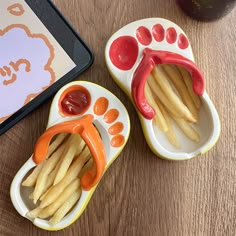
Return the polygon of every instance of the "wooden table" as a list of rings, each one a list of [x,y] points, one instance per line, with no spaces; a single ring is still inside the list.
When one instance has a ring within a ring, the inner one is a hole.
[[[171,0],[161,1],[162,0],[130,1],[122,0],[116,1],[102,0],[98,1],[92,0],[55,0],[54,2],[95,53],[95,61],[91,68],[81,75],[79,79],[96,82],[113,92],[126,106],[129,112],[132,126],[130,138],[124,150],[105,175],[82,216],[72,225],[66,229],[56,233],[48,232],[38,229],[29,221],[23,218],[16,212],[11,203],[9,193],[11,181],[18,170],[31,154],[36,140],[45,129],[50,105],[50,101],[41,106],[0,137],[0,187],[0,235],[87,235],[91,236],[120,235],[151,235],[187,235],[210,235],[236,235],[236,127],[235,123],[236,111],[236,48],[235,44],[236,36],[236,9],[220,21],[209,23],[200,23],[185,16],[176,5],[175,1]],[[206,88],[218,111],[222,124],[222,132],[218,143],[209,153],[189,161],[173,162],[161,160],[152,153],[145,141],[137,115],[131,103],[122,91],[112,80],[105,65],[104,56],[104,48],[109,37],[122,26],[132,21],[149,17],[161,17],[169,19],[177,23],[188,35],[194,51],[196,62],[204,72],[206,80]]]

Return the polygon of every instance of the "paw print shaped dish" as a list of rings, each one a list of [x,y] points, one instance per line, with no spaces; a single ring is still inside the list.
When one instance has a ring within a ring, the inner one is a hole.
[[[194,62],[194,57],[190,43],[186,35],[180,27],[168,20],[160,18],[150,18],[133,22],[125,26],[112,35],[108,41],[105,50],[105,57],[108,70],[115,81],[129,97],[133,103],[139,116],[146,141],[151,149],[157,156],[170,160],[186,160],[206,152],[216,143],[220,134],[220,122],[217,112],[204,87],[205,85],[203,74]]]
[[[57,230],[62,229],[73,223],[82,213],[86,207],[103,174],[120,153],[127,142],[130,130],[130,122],[128,114],[124,106],[114,95],[104,88],[92,83],[84,81],[77,81],[68,84],[59,90],[55,96],[52,103],[47,127],[46,131],[41,135],[36,143],[33,155],[29,159],[21,168],[16,175],[12,183],[10,193],[12,202],[18,213],[32,221],[37,227],[48,230]],[[36,194],[36,187],[43,184],[44,188],[54,176],[50,186],[44,193]],[[36,175],[37,169],[41,172],[37,174],[37,180],[28,185],[24,185],[29,176]],[[55,215],[62,213],[67,208],[67,214],[59,221],[55,220]],[[54,220],[49,219],[54,213]],[[74,160],[70,158],[72,152]],[[44,175],[45,182],[38,180],[42,180]],[[59,176],[64,172],[64,177]],[[31,198],[34,200],[34,207]],[[31,172],[34,167],[36,167],[33,172]],[[64,196],[68,196],[67,200]]]

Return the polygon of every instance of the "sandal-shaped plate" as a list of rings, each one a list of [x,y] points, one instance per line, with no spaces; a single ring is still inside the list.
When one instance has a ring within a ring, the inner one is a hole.
[[[216,143],[220,134],[220,121],[216,110],[213,104],[204,88],[204,79],[202,73],[195,64],[192,49],[188,39],[186,35],[180,27],[168,20],[160,18],[149,18],[130,23],[119,30],[111,36],[107,43],[105,50],[105,57],[108,70],[115,81],[129,97],[137,110],[142,126],[145,138],[150,148],[156,155],[165,159],[174,160],[186,160],[206,152]],[[200,96],[202,105],[199,112],[199,121],[195,127],[199,133],[201,138],[200,142],[196,143],[190,140],[174,125],[175,132],[182,148],[176,148],[170,144],[166,136],[160,129],[153,125],[154,109],[147,103],[144,93],[144,88],[147,78],[154,66],[159,64],[172,64],[181,66],[188,70],[192,77],[192,83],[194,92]]]
[[[50,111],[47,129],[38,140],[36,144],[34,153],[21,168],[13,179],[10,192],[12,202],[18,213],[32,221],[37,227],[47,230],[60,230],[72,224],[82,213],[86,207],[102,176],[123,149],[128,139],[130,130],[130,120],[126,109],[119,99],[106,89],[98,85],[84,81],[77,81],[68,84],[59,90],[53,100]],[[51,138],[56,134],[62,132],[79,133],[87,145],[93,155],[94,163],[95,168],[91,168],[81,179],[82,193],[80,199],[70,212],[57,224],[53,226],[48,223],[48,220],[38,218],[32,219],[26,215],[28,211],[33,209],[32,202],[28,197],[29,193],[28,189],[21,186],[23,180],[30,170],[43,160],[47,151]],[[73,115],[63,104],[68,94],[74,91],[78,91],[82,93],[82,97],[87,96],[87,103],[73,111]]]

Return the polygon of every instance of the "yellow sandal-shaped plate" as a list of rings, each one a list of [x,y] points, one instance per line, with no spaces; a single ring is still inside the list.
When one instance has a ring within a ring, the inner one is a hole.
[[[40,228],[47,230],[59,230],[68,226],[78,219],[86,207],[102,175],[117,157],[123,149],[128,139],[130,131],[130,123],[129,116],[125,107],[112,93],[102,87],[92,83],[83,81],[77,81],[68,84],[59,90],[55,96],[51,106],[47,129],[43,135],[39,139],[36,146],[40,147],[39,151],[44,150],[45,138],[50,137],[61,131],[65,130],[65,123],[68,127],[66,128],[73,133],[79,132],[93,155],[97,155],[98,159],[102,156],[103,160],[96,160],[102,162],[97,166],[97,170],[101,175],[95,181],[88,176],[84,177],[87,173],[81,178],[82,193],[80,199],[73,208],[60,222],[55,225],[50,225],[48,220],[38,218],[32,219],[27,216],[28,212],[36,207],[32,208],[32,202],[29,198],[29,189],[20,185],[29,171],[36,166],[36,162],[40,162],[38,158],[42,153],[37,154],[35,159],[36,151],[20,169],[13,180],[10,192],[12,203],[19,214],[28,219],[35,225]],[[75,91],[83,92],[82,96],[87,96],[87,102],[83,111],[80,111],[80,114],[72,115],[63,109],[62,102],[69,93]],[[91,121],[92,125],[88,124],[87,120]],[[90,130],[94,133],[91,136]],[[100,146],[99,150],[95,149]],[[96,137],[98,133],[99,138]],[[87,134],[83,131],[86,130]]]

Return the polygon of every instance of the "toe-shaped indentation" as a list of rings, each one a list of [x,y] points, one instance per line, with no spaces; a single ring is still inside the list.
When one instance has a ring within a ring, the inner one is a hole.
[[[111,123],[115,121],[118,117],[119,115],[119,111],[116,109],[110,109],[104,116],[104,121],[107,123]]]
[[[188,38],[187,40],[186,36],[181,33],[179,36],[178,43],[179,48],[184,49],[186,49],[188,47],[189,43]]]
[[[120,147],[124,144],[125,140],[124,136],[119,134],[117,135],[112,138],[110,143],[112,147]]]
[[[137,59],[138,55],[138,44],[135,38],[130,36],[122,36],[113,41],[111,45],[109,52],[109,56],[114,66],[121,70],[130,70],[134,65]]]
[[[140,26],[136,31],[136,36],[139,42],[144,45],[146,46],[150,44],[152,40],[152,36],[150,32],[146,27],[142,26]]]
[[[116,135],[122,132],[124,128],[124,124],[121,122],[117,122],[111,126],[108,130],[109,134],[114,135]]]
[[[174,27],[169,27],[166,32],[166,41],[170,44],[172,44],[176,42],[177,38],[177,33]]]
[[[163,41],[165,36],[165,31],[162,25],[161,24],[157,24],[153,26],[152,31],[153,36],[156,41],[159,42]]]
[[[94,113],[99,116],[103,115],[107,110],[109,103],[108,99],[104,97],[99,97],[101,98],[98,98],[94,105]]]

